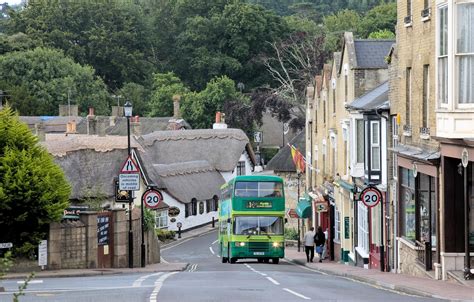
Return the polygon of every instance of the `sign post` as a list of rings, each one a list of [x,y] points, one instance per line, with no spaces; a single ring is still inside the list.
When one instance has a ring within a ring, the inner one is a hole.
[[[44,270],[44,266],[48,265],[47,264],[47,240],[42,240],[39,245],[38,248],[38,265],[41,266],[41,269]]]
[[[385,266],[384,239],[384,219],[383,200],[382,193],[379,189],[374,186],[369,186],[362,190],[361,195],[362,202],[369,208],[375,207],[380,202],[381,206],[380,215],[380,219],[381,223],[380,228],[381,228],[380,233],[381,242],[380,243],[380,265],[381,271],[385,271]]]

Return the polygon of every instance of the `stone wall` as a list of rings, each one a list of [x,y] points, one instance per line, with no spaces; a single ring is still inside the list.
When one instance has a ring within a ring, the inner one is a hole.
[[[410,244],[403,239],[397,238],[399,246],[399,272],[401,273],[419,277],[425,277],[427,276],[426,272],[422,266],[417,263],[417,251],[415,250],[415,246]]]
[[[48,244],[48,269],[81,268],[86,267],[86,225],[81,221],[67,221],[60,223],[52,223],[50,226],[50,230]]]
[[[63,269],[94,268],[98,268],[98,248],[97,225],[97,212],[81,212],[79,220],[74,221],[69,220],[58,223],[51,223],[48,241],[48,264],[47,269]],[[109,249],[113,251],[112,260],[112,267],[119,268],[123,268],[128,267],[128,240],[129,228],[128,226],[129,218],[124,209],[113,210],[113,234],[108,234],[113,237],[113,248]],[[141,267],[141,226],[140,209],[137,208],[133,210],[132,224],[133,236],[133,263],[134,267]],[[145,233],[145,249],[147,252],[147,264],[160,262],[160,247],[156,236],[153,229]]]

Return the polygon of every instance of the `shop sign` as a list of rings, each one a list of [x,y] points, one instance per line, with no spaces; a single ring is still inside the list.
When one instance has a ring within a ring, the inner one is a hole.
[[[349,239],[350,237],[350,218],[348,217],[344,217],[344,237],[345,239]]]
[[[177,217],[180,213],[180,209],[177,207],[173,206],[168,209],[168,216],[171,217]]]

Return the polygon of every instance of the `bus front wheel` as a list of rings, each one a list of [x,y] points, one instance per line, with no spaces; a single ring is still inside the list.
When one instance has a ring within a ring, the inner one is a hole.
[[[232,264],[236,263],[237,259],[237,258],[232,257],[231,259],[230,257],[230,263]]]
[[[278,264],[279,262],[279,258],[273,258],[272,261],[273,264]]]
[[[221,251],[223,251],[222,244],[220,248],[221,252],[221,262],[223,263],[227,263],[228,259],[228,258],[223,256],[223,252]]]

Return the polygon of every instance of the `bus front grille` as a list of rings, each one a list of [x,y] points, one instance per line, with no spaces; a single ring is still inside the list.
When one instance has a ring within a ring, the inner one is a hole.
[[[269,243],[267,242],[249,242],[249,251],[254,252],[265,252],[269,250]]]

